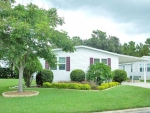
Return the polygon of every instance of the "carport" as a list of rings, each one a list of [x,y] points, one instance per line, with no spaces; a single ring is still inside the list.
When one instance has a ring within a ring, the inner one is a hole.
[[[144,68],[143,73],[144,71],[144,83],[146,83],[146,69],[145,68],[147,67],[147,63],[148,59],[144,58],[136,57],[125,55],[118,54],[119,62],[119,64],[131,63],[132,64],[136,62],[143,62],[144,67],[142,68]],[[132,83],[133,81],[134,76],[132,74]]]

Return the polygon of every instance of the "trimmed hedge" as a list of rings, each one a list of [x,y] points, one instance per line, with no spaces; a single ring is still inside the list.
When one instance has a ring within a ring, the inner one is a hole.
[[[75,83],[54,83],[44,82],[43,85],[43,87],[48,88],[53,88],[66,89],[72,89],[85,90],[90,90],[91,88],[89,84],[85,84]]]
[[[41,70],[41,71],[37,73],[36,78],[36,82],[37,86],[42,86],[44,82],[49,82],[50,84],[53,80],[53,72],[52,71],[47,69],[45,69]]]
[[[103,90],[111,87],[113,87],[121,84],[118,82],[110,82],[108,83],[103,83],[99,86],[98,87],[99,90]]]
[[[117,69],[113,71],[113,80],[120,83],[123,81],[125,81],[127,79],[127,75],[126,71],[119,69]]]
[[[4,79],[9,78],[18,78],[20,76],[15,73],[9,68],[0,68],[0,78],[6,78]]]
[[[98,86],[99,91],[100,90],[104,90],[105,88],[105,86]]]
[[[70,74],[70,78],[72,82],[73,81],[81,82],[85,80],[85,72],[83,70],[79,69],[77,69],[73,70]]]

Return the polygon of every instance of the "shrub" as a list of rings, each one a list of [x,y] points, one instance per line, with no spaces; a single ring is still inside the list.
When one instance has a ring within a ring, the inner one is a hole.
[[[78,89],[78,87],[77,83],[69,83],[68,86],[69,89]]]
[[[104,90],[105,88],[105,86],[101,85],[103,86],[98,86],[98,90]]]
[[[23,76],[25,83],[26,86],[29,87],[30,87],[30,86],[32,82],[33,78],[32,74],[34,73],[42,70],[42,66],[38,58],[33,58],[35,59],[28,59],[26,62],[26,67],[25,67],[23,72]]]
[[[81,88],[79,89],[84,90],[90,90],[91,88],[89,84],[81,84]]]
[[[52,83],[51,86],[51,88],[58,88],[58,83]]]
[[[85,80],[85,72],[83,70],[79,69],[76,69],[72,71],[70,75],[70,77],[71,81],[75,81],[80,82]]]
[[[108,83],[103,83],[105,84],[101,85],[105,87],[105,89],[109,88],[109,87]]]
[[[62,88],[67,89],[68,87],[68,83],[58,83],[57,88]]]
[[[50,82],[50,84],[53,80],[53,72],[52,71],[47,69],[45,69],[41,70],[41,71],[37,73],[36,78],[36,83],[38,86],[42,86],[44,82]]]
[[[9,78],[18,78],[19,76],[14,72],[15,71],[10,68],[1,68],[0,66],[0,78],[6,78],[4,79]]]
[[[9,77],[11,73],[11,72],[10,68],[0,68],[0,78],[9,78]]]
[[[98,87],[99,90],[103,90],[108,88],[121,84],[118,82],[110,82],[108,83],[103,83],[99,86]]]
[[[91,88],[91,89],[96,90],[98,89],[98,86],[95,82],[91,81],[84,81],[81,83],[85,84],[89,84]]]
[[[114,76],[113,74],[113,80],[120,83],[123,81],[125,81],[127,79],[127,75],[126,71],[118,69],[117,69],[113,71]]]
[[[89,81],[93,81],[97,83],[99,86],[104,80],[108,80],[111,79],[111,71],[110,67],[102,63],[98,63],[94,64],[90,66],[88,71],[86,75],[86,79]]]
[[[73,89],[86,90],[90,90],[91,88],[89,84],[85,84],[75,83],[54,83],[44,82],[43,85],[43,87],[55,88],[59,88],[62,89],[60,88],[69,89]]]
[[[44,82],[43,85],[43,87],[51,87],[51,83],[47,82]]]
[[[114,86],[112,82],[108,83],[109,87],[113,87]]]

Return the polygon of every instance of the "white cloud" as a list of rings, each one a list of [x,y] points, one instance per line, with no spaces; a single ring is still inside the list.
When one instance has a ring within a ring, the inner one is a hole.
[[[66,25],[65,23],[63,26],[59,27],[59,29],[62,29],[66,31],[70,37],[75,36],[79,36],[83,39],[85,39],[90,38],[93,30],[99,30],[103,31],[107,33],[107,35],[111,35],[115,36],[119,38],[121,43],[123,44],[123,43],[131,41],[135,41],[136,43],[140,43],[140,42],[144,43],[147,38],[149,38],[150,34],[142,32],[139,33],[140,27],[143,28],[143,25],[139,26],[135,26],[134,20],[130,21],[132,20],[127,21],[127,17],[124,15],[119,15],[114,18],[110,16],[114,13],[112,11],[109,17],[105,15],[109,15],[109,12],[101,9],[100,13],[99,11],[98,7],[94,7],[90,6],[90,10],[88,6],[82,7],[78,9],[78,8],[72,10],[59,8],[60,7],[56,5],[58,4],[52,4],[50,1],[46,0],[42,1],[44,0],[15,0],[18,2],[16,3],[26,4],[30,2],[31,2],[39,6],[47,9],[51,7],[49,6],[55,7],[55,5],[58,10],[58,12],[59,16],[64,17]],[[125,21],[121,20],[123,17],[124,16],[126,17]],[[94,8],[99,13],[93,12],[91,11],[95,11]],[[128,15],[127,12],[122,13]],[[119,20],[119,22],[115,20],[115,18]],[[130,15],[131,16],[132,16],[131,12]],[[64,4],[62,3],[61,3],[62,5]],[[116,12],[114,12],[115,15]],[[68,4],[67,7],[69,4],[68,2]]]
[[[90,17],[86,12],[78,10],[76,11],[70,11],[58,10],[58,13],[59,15],[64,17],[65,19],[66,24],[62,25],[64,26],[59,27],[59,29],[62,29],[68,32],[69,36],[80,36],[82,39],[86,39],[91,37],[92,30],[101,30],[107,33],[107,35],[111,35],[115,36],[119,38],[121,43],[123,44],[123,43],[131,41],[135,41],[136,43],[140,43],[140,42],[144,43],[147,38],[148,38],[146,34],[135,35],[127,34],[124,31],[132,29],[135,29],[132,23],[116,23],[111,20],[107,18],[101,17]]]

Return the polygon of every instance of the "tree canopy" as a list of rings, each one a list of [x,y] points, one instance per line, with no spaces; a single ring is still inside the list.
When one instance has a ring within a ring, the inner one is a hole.
[[[145,56],[149,56],[150,50],[149,51],[150,47],[150,38],[147,38],[147,39],[144,44],[142,43],[137,44],[133,41],[129,41],[128,43],[121,44],[119,38],[118,38],[115,36],[107,36],[106,32],[104,32],[100,30],[93,30],[92,35],[91,33],[91,38],[86,39],[82,39],[78,36],[72,37],[72,41],[75,46],[82,45],[88,46],[99,49],[105,50],[111,52],[117,53],[119,54],[123,54],[127,55],[140,57]]]
[[[73,44],[67,33],[63,31],[59,31],[55,29],[58,25],[63,25],[64,21],[63,18],[59,17],[55,8],[52,8],[47,10],[40,8],[37,6],[31,3],[26,6],[20,4],[14,7],[2,8],[0,11],[0,41],[1,39],[0,46],[0,54],[1,54],[3,58],[7,59],[15,65],[19,71],[19,92],[22,92],[22,81],[23,71],[26,66],[26,61],[34,58],[37,57],[43,58],[52,65],[55,65],[56,61],[55,58],[55,54],[51,51],[52,49],[52,45],[62,48],[63,51],[69,52],[73,52],[74,50]]]

